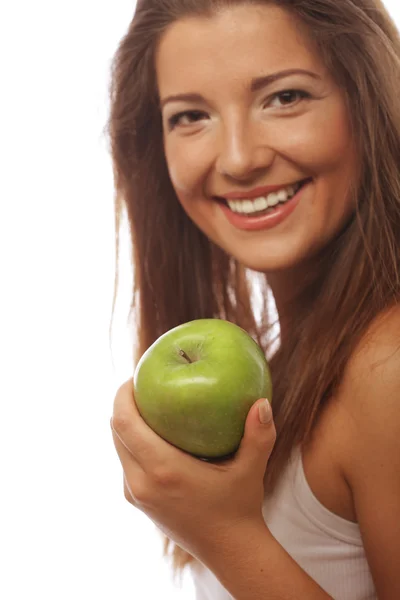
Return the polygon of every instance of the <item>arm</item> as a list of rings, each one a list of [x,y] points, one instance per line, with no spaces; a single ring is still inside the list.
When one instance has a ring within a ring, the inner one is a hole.
[[[344,471],[353,496],[355,508],[367,558],[379,600],[394,600],[400,597],[400,310],[383,321],[368,339],[368,343],[359,349],[347,370],[340,393],[341,401],[348,415],[348,426],[343,434],[348,436],[347,457],[344,466]],[[236,600],[297,600],[301,598],[320,600],[331,598],[298,565],[273,537],[264,523],[251,529],[244,524],[227,534],[226,539],[201,559]]]
[[[224,540],[215,545],[213,549],[208,548],[207,555],[200,558],[202,562],[214,573],[221,583],[236,600],[299,600],[299,598],[310,600],[332,600],[330,596],[298,565],[275,539],[263,521],[259,526],[244,524],[239,524],[226,535]]]
[[[400,598],[400,311],[398,310],[383,321],[365,346],[355,355],[344,383],[344,403],[350,421],[349,451],[345,467],[345,475],[349,483],[369,565],[379,600],[392,600]]]

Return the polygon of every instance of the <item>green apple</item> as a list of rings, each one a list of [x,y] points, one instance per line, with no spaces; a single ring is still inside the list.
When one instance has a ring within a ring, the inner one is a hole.
[[[272,387],[269,367],[262,350],[248,333],[233,323],[218,319],[200,319],[177,326],[159,337],[141,357],[134,374],[135,401],[142,418],[160,436],[172,444],[196,456],[207,459],[224,457],[236,451],[243,435],[247,415],[254,402],[262,397],[271,401]]]

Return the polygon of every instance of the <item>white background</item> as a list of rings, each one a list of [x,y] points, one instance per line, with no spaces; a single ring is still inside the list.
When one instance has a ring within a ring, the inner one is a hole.
[[[0,7],[0,63],[1,71],[0,114],[0,249],[1,253],[0,306],[0,454],[1,458],[0,527],[0,597],[5,600],[39,599],[44,600],[117,600],[194,599],[192,580],[186,576],[181,589],[173,583],[168,565],[161,558],[161,540],[152,523],[123,498],[121,468],[112,443],[109,425],[115,391],[122,382],[132,376],[131,340],[126,321],[129,306],[131,278],[127,238],[122,238],[121,284],[116,311],[112,360],[108,338],[114,272],[113,185],[110,159],[103,131],[107,119],[109,63],[134,11],[134,0],[72,0],[63,3],[46,0],[18,2],[9,0]],[[399,25],[400,19],[398,0],[385,2]]]

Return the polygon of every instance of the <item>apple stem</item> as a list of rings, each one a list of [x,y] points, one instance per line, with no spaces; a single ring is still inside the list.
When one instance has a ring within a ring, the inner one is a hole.
[[[187,359],[187,361],[190,365],[192,362],[188,355],[186,354],[184,350],[180,349],[179,353],[186,361]]]

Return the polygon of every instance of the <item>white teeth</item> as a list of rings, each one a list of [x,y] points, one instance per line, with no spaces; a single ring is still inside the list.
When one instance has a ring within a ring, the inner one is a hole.
[[[268,202],[266,198],[258,198],[253,202],[255,209],[256,212],[264,210],[267,208],[268,208]]]
[[[288,195],[290,195],[290,192],[288,188],[288,191],[281,190],[277,195],[278,199],[278,201],[283,202],[287,199]]]
[[[253,212],[254,212],[253,206],[253,202],[251,200],[247,200],[242,203],[242,212],[246,213]]]
[[[260,197],[252,200],[247,199],[233,200],[227,200],[228,205],[233,212],[244,214],[250,214],[262,211],[268,208],[277,206],[280,203],[284,203],[293,197],[299,189],[301,184],[299,183],[274,193],[272,193],[264,197]]]
[[[282,191],[283,192],[279,192],[279,194],[275,193],[272,193],[268,195],[267,199],[268,203],[268,207],[273,207],[277,205],[280,201],[284,201],[286,200],[288,196],[286,192]]]

